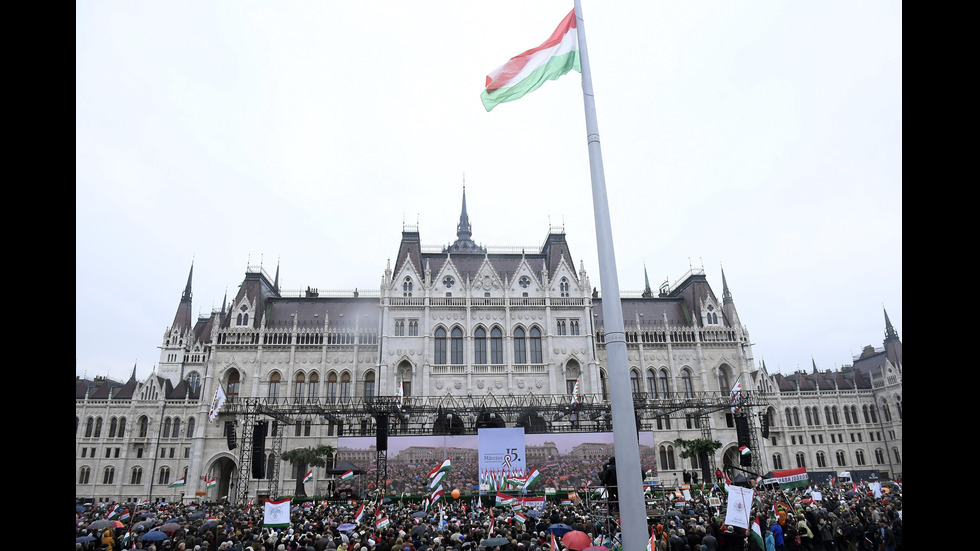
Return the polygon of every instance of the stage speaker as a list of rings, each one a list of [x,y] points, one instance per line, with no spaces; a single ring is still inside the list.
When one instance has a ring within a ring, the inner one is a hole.
[[[768,415],[763,415],[761,423],[761,436],[765,439],[769,438],[770,427],[769,426],[769,419]]]
[[[739,448],[744,446],[751,450],[750,441],[750,434],[748,424],[748,418],[744,415],[735,415],[735,421]],[[740,466],[752,466],[751,455],[745,454],[740,454]],[[754,454],[756,450],[752,450]]]
[[[387,451],[388,447],[389,423],[389,417],[386,415],[379,415],[377,418],[376,447],[376,451]]]
[[[265,476],[265,452],[264,448],[268,423],[264,421],[260,421],[255,424],[253,431],[252,466],[252,477],[258,479],[263,479]]]
[[[225,421],[225,430],[227,441],[227,445],[229,450],[234,450],[237,446],[237,440],[234,421]]]

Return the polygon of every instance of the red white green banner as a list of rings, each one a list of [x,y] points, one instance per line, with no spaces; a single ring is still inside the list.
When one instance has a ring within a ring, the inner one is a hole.
[[[767,484],[778,483],[781,489],[798,488],[806,487],[810,485],[810,480],[805,467],[794,469],[773,471],[773,478],[763,481]]]
[[[284,499],[282,500],[266,500],[264,506],[264,511],[263,526],[276,528],[280,527],[284,528],[289,526],[290,522],[290,499]]]

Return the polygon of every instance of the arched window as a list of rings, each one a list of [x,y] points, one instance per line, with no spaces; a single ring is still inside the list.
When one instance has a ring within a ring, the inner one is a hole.
[[[843,409],[844,410],[845,420],[846,424],[850,424],[852,423],[850,410],[848,406],[844,406]]]
[[[866,464],[864,455],[864,451],[862,449],[858,449],[855,453],[856,459],[856,463],[858,466],[862,466]]]
[[[502,332],[499,327],[494,327],[491,331],[491,364],[496,365],[500,365],[504,363],[503,356],[502,336]]]
[[[806,420],[806,422],[808,426],[812,426],[813,424],[810,407],[805,407],[804,409]]]
[[[79,469],[79,473],[78,484],[88,484],[90,479],[91,469],[84,466]]]
[[[660,448],[660,463],[661,467],[667,470],[675,470],[676,466],[674,456],[674,450],[672,446],[666,446],[662,445]]]
[[[897,396],[896,399],[896,407],[897,413],[899,420],[902,420],[902,403],[901,396]]]
[[[174,438],[180,438],[180,428],[181,422],[180,418],[173,418],[173,427],[172,434]]]
[[[802,468],[806,467],[805,454],[802,452],[797,452],[795,457],[796,461],[796,468]]]
[[[869,406],[870,414],[872,423],[877,423],[878,421],[877,412],[877,408],[876,404],[873,404]]]
[[[543,364],[543,358],[541,336],[540,330],[536,327],[532,327],[530,331],[530,363],[535,364]]]
[[[108,438],[113,438],[116,436],[117,426],[117,422],[118,422],[116,417],[112,417],[110,420],[110,424],[108,434]]]
[[[608,401],[608,386],[607,375],[604,370],[600,370],[600,383],[602,395],[602,399],[605,401]],[[631,378],[635,376],[635,372],[631,370]]]
[[[817,467],[821,468],[825,468],[827,466],[826,459],[825,455],[823,451],[817,451],[816,453]]]
[[[832,425],[833,424],[833,420],[830,408],[829,406],[825,406],[824,411],[824,415],[828,425]]]
[[[525,336],[525,332],[520,326],[514,329],[514,364],[523,364],[527,363]]]
[[[893,447],[893,450],[892,450],[894,458],[896,463],[901,463],[900,453],[897,447]]]
[[[162,437],[165,438],[170,438],[172,420],[169,417],[164,420],[163,432]]]
[[[294,381],[294,397],[297,402],[299,402],[303,400],[306,389],[305,386],[306,382],[306,378],[304,373],[300,372],[301,373],[296,374]]]
[[[833,406],[832,409],[833,419],[833,423],[836,425],[840,425],[839,415],[839,411],[837,406]]]
[[[820,424],[819,409],[816,407],[814,407],[813,410],[814,425],[819,426]]]
[[[351,397],[351,377],[350,373],[346,372],[341,375],[341,393],[340,391],[341,400],[345,402],[349,401]]]
[[[483,327],[478,327],[475,332],[474,339],[474,364],[487,364],[487,349],[486,332]]]
[[[130,484],[141,484],[142,475],[143,471],[142,468],[137,466],[132,469],[131,473],[131,477]]]
[[[657,390],[655,373],[653,369],[649,369],[646,371],[647,391],[652,397],[657,397]]]
[[[838,450],[835,454],[836,458],[837,466],[841,467],[846,466],[847,463],[846,454],[843,450]]]
[[[797,408],[793,408],[793,424],[796,426],[802,426],[800,422],[799,413],[799,409]]]
[[[270,375],[269,390],[268,397],[273,403],[277,402],[280,394],[281,380],[281,374],[278,372],[274,372]]]
[[[447,353],[446,332],[444,328],[440,327],[435,330],[434,349],[434,363],[441,365],[446,364],[447,356],[446,358]]]
[[[721,391],[726,393],[730,391],[732,387],[728,373],[727,369],[724,367],[720,367],[718,370],[719,387]]]
[[[227,381],[226,396],[229,401],[233,401],[238,395],[240,390],[241,376],[237,369],[231,369],[229,372]]]
[[[125,436],[126,422],[126,418],[124,417],[120,417],[118,435],[119,438],[124,438]]]
[[[869,409],[868,405],[864,405],[862,409],[863,410],[864,422],[867,424],[871,422],[869,414]]]
[[[190,417],[187,421],[187,438],[193,438],[194,436],[195,425],[195,421],[194,417]]]
[[[875,457],[875,463],[879,465],[884,464],[885,460],[884,455],[884,453],[882,449],[879,448],[874,451]]]
[[[200,387],[201,383],[200,376],[196,371],[190,373],[187,380],[192,393],[196,393]]]
[[[882,400],[882,404],[883,420],[886,422],[891,422],[891,415],[890,408],[886,400]]]
[[[560,281],[560,297],[569,297],[569,283],[567,278],[563,277]]]
[[[670,394],[670,390],[669,379],[668,374],[666,370],[661,370],[659,374],[659,381],[660,397],[665,398],[669,398]]]
[[[406,277],[403,282],[403,297],[411,297],[413,290],[413,283],[411,277]]]
[[[139,418],[139,438],[143,438],[147,437],[148,429],[148,418],[144,415]]]
[[[161,467],[159,471],[158,484],[168,484],[170,480],[170,471],[169,467]]]
[[[856,406],[851,405],[851,415],[852,423],[854,424],[858,424],[859,420]]]
[[[310,401],[314,402],[318,400],[319,382],[319,376],[316,372],[310,374],[308,385],[309,389],[308,394]]]
[[[785,410],[786,425],[789,426],[793,426],[792,409],[787,407]]]
[[[369,371],[365,376],[364,383],[364,396],[369,399],[373,398],[375,394],[375,375],[373,371]]]
[[[338,378],[336,372],[330,372],[328,376],[327,385],[327,397],[328,403],[335,403],[337,398],[338,384]]]
[[[101,432],[103,424],[103,420],[100,416],[96,419],[95,426],[94,437],[98,439],[101,435]]]
[[[636,394],[640,393],[640,388],[639,375],[636,370],[630,370],[630,374],[631,388],[633,393]]]
[[[104,474],[102,484],[112,484],[114,477],[114,467],[106,467],[104,470]]]
[[[694,394],[691,373],[689,370],[686,369],[682,371],[681,376],[683,391],[685,398],[693,398]]]
[[[780,470],[783,468],[781,455],[777,453],[772,455],[772,461],[773,469]]]
[[[462,330],[458,327],[454,327],[451,332],[451,364],[456,365],[460,365],[465,363],[463,356],[463,335]]]

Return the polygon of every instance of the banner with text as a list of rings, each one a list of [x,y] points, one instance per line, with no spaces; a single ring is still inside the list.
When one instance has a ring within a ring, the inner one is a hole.
[[[495,479],[502,480],[506,483],[528,476],[525,452],[525,434],[523,428],[482,428],[478,430],[479,470],[481,474],[481,480]],[[480,486],[481,493],[490,491],[491,485],[483,481]]]

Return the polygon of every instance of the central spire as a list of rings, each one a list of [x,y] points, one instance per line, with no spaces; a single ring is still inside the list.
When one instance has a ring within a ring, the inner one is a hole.
[[[465,185],[465,173],[463,179],[463,188],[462,207],[459,221],[457,225],[457,240],[443,251],[449,253],[478,253],[485,254],[486,250],[479,246],[471,239],[472,231],[466,208]]]

